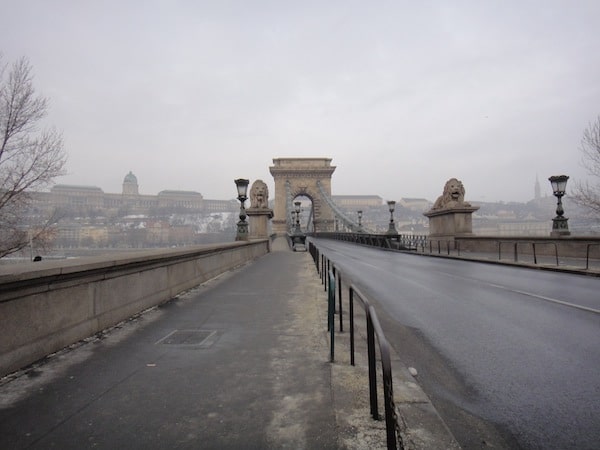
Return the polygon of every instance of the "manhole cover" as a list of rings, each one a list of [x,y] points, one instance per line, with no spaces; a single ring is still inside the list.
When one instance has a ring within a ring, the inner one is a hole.
[[[213,344],[215,340],[216,331],[202,330],[175,330],[157,342],[157,344],[173,345],[201,347],[207,347]]]

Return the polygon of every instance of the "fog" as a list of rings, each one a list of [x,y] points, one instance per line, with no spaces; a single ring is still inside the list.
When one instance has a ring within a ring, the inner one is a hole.
[[[565,173],[574,181],[585,178],[578,148],[583,130],[600,114],[600,33],[597,23],[600,1],[449,1],[359,1],[101,1],[0,1],[0,49],[6,63],[26,55],[34,69],[36,89],[51,100],[47,122],[63,131],[68,159],[67,174],[58,183],[100,186],[105,192],[120,192],[123,178],[131,169],[139,181],[140,193],[153,194],[165,189],[194,190],[211,199],[235,198],[234,178],[263,179],[273,191],[273,181],[268,169],[275,157],[330,157],[337,168],[332,179],[332,195],[379,195],[386,199],[421,197],[435,200],[449,177],[462,179],[469,201],[526,201],[532,198],[537,175],[544,194],[552,194],[547,176]]]

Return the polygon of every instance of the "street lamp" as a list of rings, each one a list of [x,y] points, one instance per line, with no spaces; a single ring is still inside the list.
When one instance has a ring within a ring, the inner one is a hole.
[[[235,182],[238,194],[237,198],[241,203],[239,215],[240,220],[237,223],[237,230],[236,241],[243,240],[248,240],[248,222],[245,220],[247,216],[245,209],[244,204],[247,199],[247,191],[249,183],[249,179],[237,179],[233,181]]]
[[[568,228],[568,218],[564,218],[564,210],[562,206],[562,197],[565,195],[567,182],[570,176],[562,175],[557,176],[551,176],[549,180],[552,186],[554,196],[558,198],[556,212],[557,216],[551,220],[553,221],[551,236],[556,237],[570,235]]]
[[[299,202],[294,202],[296,217],[296,223],[294,233],[297,234],[301,234],[300,222],[299,220],[300,212],[301,202],[297,201]]]
[[[396,235],[397,231],[394,222],[393,213],[395,209],[395,206],[396,202],[392,200],[388,200],[387,203],[389,208],[390,216],[390,221],[388,230],[387,234],[390,235]]]
[[[357,212],[358,218],[358,232],[362,232],[362,225],[361,220],[362,222],[362,216],[363,212],[362,210],[358,210]]]

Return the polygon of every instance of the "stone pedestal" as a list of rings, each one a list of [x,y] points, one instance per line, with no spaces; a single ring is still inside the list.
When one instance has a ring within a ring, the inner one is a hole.
[[[265,208],[250,208],[246,210],[249,222],[249,239],[265,239],[269,237],[268,220],[273,217],[273,210]]]
[[[472,213],[480,208],[479,207],[463,206],[464,207],[445,209],[431,210],[423,214],[429,218],[429,238],[442,240],[447,239],[453,239],[459,236],[472,236]]]

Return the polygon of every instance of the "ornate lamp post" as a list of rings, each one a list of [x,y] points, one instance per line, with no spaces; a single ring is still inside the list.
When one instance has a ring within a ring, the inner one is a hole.
[[[237,198],[241,203],[239,215],[240,220],[237,223],[237,230],[236,241],[243,240],[248,240],[248,223],[245,219],[247,217],[244,204],[247,199],[247,191],[249,183],[249,179],[237,179],[233,181],[235,182],[238,194]]]
[[[396,235],[397,231],[395,227],[393,213],[395,209],[395,206],[396,202],[392,200],[388,200],[387,203],[389,208],[390,216],[390,220],[389,227],[387,233],[389,235]]]
[[[561,236],[570,235],[568,228],[568,218],[563,217],[564,213],[564,210],[562,206],[562,197],[565,195],[566,187],[569,176],[563,175],[551,176],[549,180],[552,186],[554,196],[558,198],[556,212],[557,216],[551,220],[553,221],[551,236],[557,237]]]
[[[363,211],[362,210],[358,210],[357,212],[358,218],[358,230],[357,230],[359,233],[363,231],[362,226],[362,222],[361,224]]]
[[[299,202],[294,202],[296,218],[296,221],[294,233],[297,234],[301,234],[301,230],[300,223],[299,219],[300,213],[301,202],[297,201]]]

